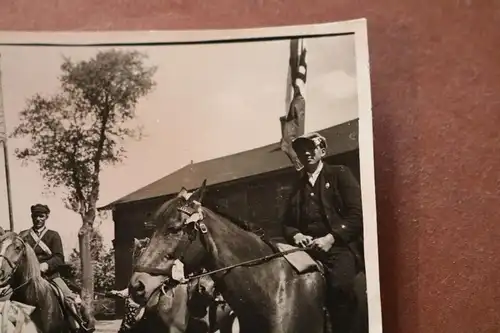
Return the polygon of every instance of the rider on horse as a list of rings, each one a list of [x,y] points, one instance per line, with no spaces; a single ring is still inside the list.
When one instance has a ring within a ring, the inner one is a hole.
[[[323,263],[325,267],[329,291],[329,302],[330,315],[335,323],[333,331],[349,332],[355,311],[356,303],[353,284],[359,265],[362,260],[358,250],[363,234],[361,195],[360,185],[346,166],[328,165],[323,162],[327,147],[326,138],[316,133],[311,133],[297,138],[292,142],[292,146],[304,167],[297,184],[291,196],[286,212],[284,222],[284,235],[287,241],[301,247],[312,246],[311,256]]]
[[[79,314],[82,318],[76,318],[83,330],[88,332],[93,331],[93,328],[83,328],[89,323],[90,319],[86,309],[82,309],[79,295],[73,293],[61,277],[60,270],[65,265],[65,261],[62,243],[59,233],[46,227],[46,222],[51,211],[47,205],[37,204],[31,207],[31,215],[33,226],[31,229],[24,230],[20,233],[20,237],[28,244],[32,247],[40,264],[40,269],[45,278],[57,286],[61,291],[67,306],[70,308],[80,309]]]

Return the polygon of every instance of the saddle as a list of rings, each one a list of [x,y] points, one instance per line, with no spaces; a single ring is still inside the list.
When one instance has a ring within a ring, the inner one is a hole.
[[[67,300],[62,291],[53,281],[48,280],[58,300],[65,317],[68,321],[70,325],[71,332],[79,333],[90,332],[85,326],[84,321],[80,315],[79,316],[79,311],[74,303]]]
[[[287,253],[282,255],[295,270],[299,274],[303,274],[317,271],[323,275],[325,274],[325,268],[323,264],[319,261],[314,259],[305,251],[295,251],[297,252]],[[274,242],[274,246],[276,250],[282,253],[294,249],[298,249],[298,247],[289,244],[277,242]]]

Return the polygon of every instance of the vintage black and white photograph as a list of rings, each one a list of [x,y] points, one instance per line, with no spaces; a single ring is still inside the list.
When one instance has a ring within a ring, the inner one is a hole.
[[[0,32],[0,192],[0,294],[1,332],[125,333],[155,332],[224,333],[382,333],[379,283],[368,37],[365,19],[324,24],[237,30],[36,33],[32,32]]]

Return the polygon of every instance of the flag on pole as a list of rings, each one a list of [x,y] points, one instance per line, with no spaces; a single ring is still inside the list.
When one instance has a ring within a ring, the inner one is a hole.
[[[286,153],[296,170],[300,171],[303,167],[291,145],[292,140],[304,134],[305,120],[305,86],[307,75],[306,50],[304,40],[292,39],[290,43],[289,74],[287,80],[287,107],[285,115],[280,118],[282,136],[281,143],[281,149]]]

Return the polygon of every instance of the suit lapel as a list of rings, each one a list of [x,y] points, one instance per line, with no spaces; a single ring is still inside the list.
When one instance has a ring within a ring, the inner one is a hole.
[[[319,175],[317,180],[319,186],[318,187],[320,194],[320,200],[323,206],[325,207],[325,204],[328,204],[328,200],[325,199],[325,185],[328,172],[327,169],[326,165],[324,164],[322,169]]]

